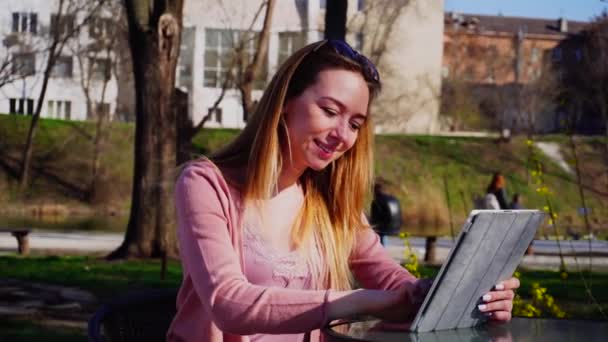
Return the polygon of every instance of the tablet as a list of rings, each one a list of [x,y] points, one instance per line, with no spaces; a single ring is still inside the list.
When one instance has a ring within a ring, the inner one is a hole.
[[[410,331],[423,332],[470,327],[483,323],[489,318],[477,309],[477,305],[482,303],[481,296],[490,291],[497,282],[510,278],[515,270],[544,218],[544,213],[537,210],[474,210],[470,214],[432,285],[423,303],[410,327]]]

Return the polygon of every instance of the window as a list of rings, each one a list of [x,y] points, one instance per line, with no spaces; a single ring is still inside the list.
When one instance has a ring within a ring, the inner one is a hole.
[[[489,66],[489,67],[487,71],[487,75],[486,82],[489,83],[495,83],[496,78],[495,75],[496,74],[494,66]]]
[[[211,108],[209,108],[209,110],[211,113],[210,119],[214,122],[222,124],[222,108],[216,107],[215,109]]]
[[[253,58],[259,33],[246,31],[234,30],[205,29],[205,35],[204,72],[204,86],[220,88],[231,72],[235,74],[235,70],[242,71],[246,66]],[[265,60],[262,64],[262,69],[260,70],[254,83],[254,88],[260,89],[265,86],[267,75],[267,55]],[[243,50],[239,56],[235,55],[239,42],[243,42]]]
[[[578,47],[575,51],[575,58],[577,62],[580,62],[581,61],[583,57],[583,53],[581,49],[579,48]]]
[[[67,120],[71,120],[71,101],[64,101],[64,119]]]
[[[62,101],[56,101],[56,112],[54,116],[57,117],[59,117],[63,111],[64,106],[64,102]]]
[[[9,114],[15,114],[17,110],[16,109],[17,99],[13,98],[10,98],[9,101]]]
[[[358,0],[357,3],[357,10],[362,12],[365,7],[365,1],[363,0]]]
[[[51,74],[52,77],[65,78],[71,78],[73,69],[73,58],[70,56],[60,56],[56,61]]]
[[[361,51],[363,50],[364,40],[364,34],[360,32],[356,34],[354,47],[355,49],[356,50]]]
[[[305,33],[301,32],[279,32],[279,56],[278,61],[279,65],[282,65],[288,57],[292,55],[297,50],[305,46],[306,42],[306,37]]]
[[[552,50],[552,60],[556,62],[557,62],[561,61],[562,57],[562,52],[561,48],[557,47]]]
[[[111,19],[98,17],[94,17],[90,19],[89,28],[89,36],[93,38],[110,37],[113,33],[113,28],[115,24],[113,24]]]
[[[90,58],[89,65],[90,70],[92,78],[99,80],[109,80],[111,76],[111,64],[109,58]]]
[[[443,64],[441,72],[443,78],[448,78],[450,74],[450,70],[449,66]]]
[[[51,118],[55,117],[55,101],[53,100],[48,100],[47,103],[47,117]]]
[[[534,63],[538,62],[540,57],[540,53],[539,48],[535,47],[534,47],[531,52],[531,62]]]
[[[21,54],[13,54],[12,72],[14,75],[25,76],[33,75],[35,72],[35,53],[25,53]]]
[[[50,26],[51,34],[55,35],[57,32],[59,36],[71,35],[74,30],[74,25],[75,15],[62,15],[60,16],[56,14],[51,14],[51,22]]]
[[[71,101],[55,100],[48,100],[47,103],[47,117],[52,118],[70,120],[71,118]]]
[[[475,77],[475,72],[474,67],[469,65],[465,69],[463,75],[464,80],[469,81],[473,81]]]
[[[37,13],[29,12],[12,12],[12,32],[29,32],[35,34],[37,33]]]
[[[9,98],[9,104],[10,108],[9,109],[10,114],[25,115],[23,114],[32,115],[34,112],[34,100],[30,98]]]

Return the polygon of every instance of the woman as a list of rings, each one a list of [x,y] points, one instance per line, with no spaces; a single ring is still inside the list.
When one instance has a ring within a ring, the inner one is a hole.
[[[428,289],[429,282],[418,280],[390,258],[362,214],[365,196],[371,188],[373,130],[369,108],[380,87],[379,76],[373,64],[345,43],[338,41],[322,41],[300,49],[283,64],[270,83],[246,128],[233,142],[210,158],[191,162],[183,171],[176,185],[176,201],[184,278],[177,300],[178,311],[167,336],[170,341],[287,341],[319,340],[319,328],[331,320],[367,313],[393,322],[411,319]],[[514,288],[519,287],[517,279],[510,279],[489,294],[486,310],[497,320],[509,320]],[[353,291],[353,279],[362,287]]]
[[[502,210],[511,209],[507,201],[507,196],[505,187],[506,181],[503,175],[499,172],[495,172],[492,177],[491,181],[486,190],[486,197],[493,195],[492,203],[488,209],[504,209]]]

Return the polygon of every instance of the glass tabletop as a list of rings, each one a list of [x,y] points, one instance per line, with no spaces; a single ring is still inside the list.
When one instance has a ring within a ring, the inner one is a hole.
[[[574,341],[581,342],[608,341],[608,321],[597,321],[520,318],[513,318],[510,323],[498,324],[487,324],[477,327],[422,333],[416,333],[410,332],[401,327],[384,323],[378,320],[365,320],[332,324],[323,330],[324,340],[333,341],[379,341],[386,342],[397,341],[401,342],[412,341],[420,342],[455,341],[498,341],[502,342],[521,341]]]

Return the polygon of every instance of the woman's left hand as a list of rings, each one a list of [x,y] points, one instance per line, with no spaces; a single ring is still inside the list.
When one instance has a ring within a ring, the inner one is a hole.
[[[514,292],[515,289],[519,288],[520,284],[519,279],[513,277],[504,281],[503,281],[498,284],[489,292],[482,297],[482,302],[478,307],[479,310],[484,313],[489,314],[492,320],[506,322],[510,320],[512,316],[511,314],[513,306]]]

